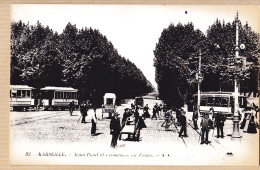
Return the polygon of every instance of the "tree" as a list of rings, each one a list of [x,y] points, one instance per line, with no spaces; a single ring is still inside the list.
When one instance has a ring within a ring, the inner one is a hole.
[[[195,75],[197,71],[196,64],[192,61],[195,61],[198,54],[199,49],[204,49],[206,42],[206,38],[201,31],[194,29],[193,23],[189,23],[185,25],[179,24],[175,26],[171,23],[168,28],[164,29],[154,51],[155,57],[154,61],[154,65],[156,69],[156,81],[158,85],[159,95],[166,102],[176,107],[179,107],[187,103],[193,92],[196,84]]]
[[[235,44],[236,36],[235,38],[236,28],[235,21],[225,24],[223,20],[223,24],[217,19],[215,23],[211,25],[207,31],[207,40],[213,44],[219,44],[219,50],[214,50],[210,49],[207,60],[210,58],[215,65],[212,69],[210,75],[215,74],[214,78],[212,81],[216,82],[217,87],[218,90],[227,91],[234,91],[234,78],[233,73],[228,72],[228,58],[235,58]],[[259,54],[260,50],[259,45],[259,35],[253,31],[247,22],[243,27],[240,22],[239,31],[239,44],[245,44],[246,48],[239,51],[240,56],[246,57],[247,62],[247,66],[243,72],[239,76],[239,80],[241,84],[240,92],[258,92],[258,80],[257,78],[259,66]],[[204,81],[202,88],[209,87],[209,81]]]

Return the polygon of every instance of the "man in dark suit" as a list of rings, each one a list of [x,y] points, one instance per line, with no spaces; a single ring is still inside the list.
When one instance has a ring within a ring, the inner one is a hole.
[[[74,106],[74,101],[70,102],[70,103],[68,107],[69,107],[70,116],[72,116],[72,114],[74,110],[75,104]]]
[[[217,129],[217,138],[221,137],[222,138],[224,137],[223,132],[224,123],[226,119],[224,115],[218,112],[215,116],[215,120]],[[221,136],[220,135],[221,132]]]
[[[181,109],[181,114],[179,118],[179,122],[181,126],[181,128],[179,133],[179,137],[181,137],[183,132],[184,132],[184,135],[182,136],[187,137],[186,121],[186,118],[185,113],[183,109]]]
[[[210,143],[208,139],[208,136],[210,128],[210,121],[208,113],[204,113],[204,115],[201,122],[201,134],[202,132],[201,137],[201,143],[199,144],[203,144],[206,143],[206,144]]]
[[[86,102],[83,102],[83,104],[80,108],[81,113],[82,115],[82,119],[81,123],[86,123],[85,118],[87,115],[88,108],[87,107]]]
[[[121,129],[120,120],[118,116],[119,114],[116,112],[111,120],[110,125],[110,133],[112,136],[111,147],[115,148],[116,147],[118,138],[120,134]]]

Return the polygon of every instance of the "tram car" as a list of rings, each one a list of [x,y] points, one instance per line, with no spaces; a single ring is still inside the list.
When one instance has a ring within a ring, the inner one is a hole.
[[[35,101],[34,96],[32,90],[35,88],[25,85],[11,85],[10,88],[10,110],[16,111],[17,110],[24,111],[29,109],[30,107],[31,109],[35,108]]]
[[[104,102],[102,106],[102,119],[107,115],[108,118],[111,118],[113,113],[115,113],[116,109],[115,100],[116,102],[116,95],[113,93],[105,93],[104,97],[102,98],[104,98]]]
[[[234,113],[234,93],[232,92],[202,92],[200,96],[200,109],[201,113],[208,112],[213,106],[214,112],[221,112],[221,113],[226,115],[227,116],[232,116]],[[238,96],[239,100],[239,111],[242,115],[244,112],[244,111],[247,107],[247,97],[242,95],[240,95]],[[197,94],[194,95],[195,104],[197,104]]]
[[[78,107],[78,105],[77,94],[78,90],[70,87],[59,87],[47,86],[45,87],[40,89],[41,106],[45,109],[43,110],[63,110],[67,109],[69,104],[73,101],[75,106]]]

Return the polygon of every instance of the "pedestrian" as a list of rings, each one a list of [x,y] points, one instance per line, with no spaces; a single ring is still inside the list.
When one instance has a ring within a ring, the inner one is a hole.
[[[70,103],[68,107],[69,107],[70,116],[72,116],[75,105],[74,106],[74,101],[70,102]]]
[[[126,111],[123,113],[122,124],[122,129],[123,129],[125,125],[127,120],[130,116],[130,113],[128,108],[124,109]]]
[[[112,136],[111,147],[115,148],[117,145],[117,141],[120,134],[121,129],[120,120],[118,116],[119,115],[116,111],[114,114],[114,115],[111,120],[110,125],[110,133]]]
[[[131,105],[131,109],[135,109],[135,106],[132,102]]]
[[[192,119],[193,121],[194,129],[197,130],[198,128],[197,124],[198,116],[198,112],[197,107],[195,107],[193,113]]]
[[[157,110],[156,105],[154,105],[153,110],[153,114],[151,119],[154,119],[154,117],[157,121],[157,117],[156,113],[157,115]]]
[[[246,122],[249,118],[250,117],[250,113],[245,113],[244,116],[243,120],[241,124],[240,129],[244,129],[245,128]]]
[[[212,106],[209,111],[209,119],[211,117],[212,122],[214,118],[215,117],[214,112],[215,114],[214,109]]]
[[[208,139],[208,136],[210,128],[209,125],[210,127],[210,121],[211,121],[209,117],[208,113],[204,113],[204,115],[201,122],[201,133],[202,131],[201,136],[201,141],[200,145],[201,144],[207,143],[206,144],[210,143]]]
[[[248,126],[247,133],[257,133],[256,126],[254,119],[254,116],[252,115],[249,122]]]
[[[162,108],[163,113],[165,114],[167,111],[167,105],[165,103]]]
[[[146,118],[150,118],[149,109],[148,105],[147,103],[143,109],[144,113],[143,117],[144,116]]]
[[[217,138],[221,137],[222,139],[224,136],[223,131],[224,123],[226,119],[224,115],[222,113],[218,112],[215,114],[215,119],[217,130]]]
[[[162,112],[161,114],[163,107],[161,103],[157,108],[158,110],[158,116],[159,118],[162,114]]]
[[[91,131],[91,135],[94,136],[96,135],[96,127],[97,121],[96,112],[96,108],[90,108],[88,111],[89,116],[90,114],[91,124],[92,122]]]
[[[176,110],[176,116],[177,122],[178,124],[176,125],[180,126],[180,121],[181,113],[181,109],[180,108]]]
[[[81,113],[82,117],[82,119],[81,123],[86,123],[85,118],[87,115],[87,111],[88,111],[87,107],[86,102],[83,102],[80,108]]]
[[[182,108],[181,110],[181,114],[179,118],[180,123],[181,127],[179,134],[179,137],[181,137],[183,132],[184,132],[184,136],[183,134],[184,137],[189,137],[187,135],[186,120],[185,112]]]

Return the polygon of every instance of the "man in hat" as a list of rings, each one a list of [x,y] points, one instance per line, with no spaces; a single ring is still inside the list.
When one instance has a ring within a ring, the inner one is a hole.
[[[157,107],[158,106],[154,105],[153,110],[153,114],[151,118],[151,119],[155,118],[157,121],[157,114],[156,116],[157,112]]]
[[[88,111],[88,112],[90,116],[92,125],[91,130],[91,135],[94,136],[95,136],[96,132],[96,125],[97,121],[96,112],[96,108],[90,108]]]
[[[181,137],[183,132],[184,132],[184,135],[182,136],[187,137],[186,121],[185,111],[182,109],[181,110],[181,114],[179,118],[179,122],[181,126],[180,132],[179,133],[179,137]]]
[[[127,120],[130,116],[130,113],[128,108],[124,109],[126,111],[123,113],[122,124],[122,129],[123,129],[125,125]]]
[[[224,137],[223,132],[224,123],[226,119],[224,115],[218,112],[215,114],[215,121],[217,129],[217,138],[221,137],[222,138]],[[220,134],[221,132],[221,136]]]
[[[120,120],[118,116],[119,115],[116,111],[114,114],[114,115],[111,120],[110,125],[110,133],[112,136],[111,147],[115,148],[116,147],[118,138],[120,134],[121,129]]]
[[[74,101],[70,102],[70,103],[68,107],[69,107],[70,116],[72,116],[73,111],[75,106],[74,103]]]
[[[204,143],[208,144],[209,143],[208,139],[208,135],[210,127],[209,128],[210,121],[208,113],[204,113],[204,116],[203,117],[200,126],[201,124],[201,133],[202,131],[201,138],[201,143],[199,144],[204,144]]]
[[[149,109],[148,105],[147,103],[143,109],[144,113],[144,117],[146,118],[150,118]]]
[[[85,118],[87,116],[87,112],[88,110],[86,102],[83,102],[80,108],[81,113],[82,115],[82,119],[81,123],[86,123]]]

